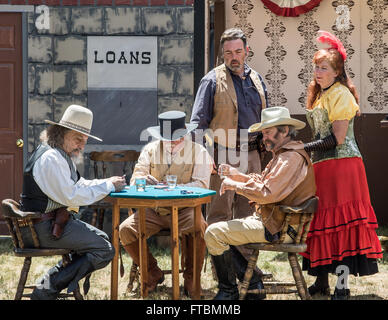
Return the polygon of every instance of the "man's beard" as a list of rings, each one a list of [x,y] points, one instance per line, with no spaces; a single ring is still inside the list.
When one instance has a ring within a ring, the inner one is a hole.
[[[272,151],[275,146],[275,143],[272,141],[268,139],[268,140],[263,141],[265,146],[266,151]]]
[[[80,152],[77,153],[73,151],[71,154],[71,158],[77,166],[78,165],[83,164],[84,159],[83,154],[84,153],[80,150],[76,150]]]
[[[264,146],[265,144],[266,151],[272,151],[275,147],[277,143],[279,140],[279,132],[278,130],[274,137],[274,140],[268,139],[263,140]]]
[[[232,72],[236,72],[240,71],[241,67],[241,63],[240,62],[236,60],[232,60],[228,66],[228,67]],[[239,64],[232,65],[233,62],[237,62]]]

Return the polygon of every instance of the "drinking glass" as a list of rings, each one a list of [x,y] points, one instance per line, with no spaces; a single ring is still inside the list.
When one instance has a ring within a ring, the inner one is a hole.
[[[176,187],[177,181],[177,176],[175,175],[168,175],[167,174],[166,179],[169,189],[174,189]]]
[[[144,178],[137,178],[135,179],[136,191],[140,192],[144,192],[145,190],[146,183],[146,179]]]

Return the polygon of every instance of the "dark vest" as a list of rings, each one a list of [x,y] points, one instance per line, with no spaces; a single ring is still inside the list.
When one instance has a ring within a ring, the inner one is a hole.
[[[25,168],[23,178],[23,190],[21,196],[21,210],[27,212],[25,211],[40,212],[46,212],[49,200],[49,197],[45,194],[43,192],[35,181],[33,177],[33,169],[34,165],[39,158],[47,151],[51,149],[51,147],[47,145],[39,145],[35,151],[32,154]],[[77,170],[76,174],[77,178],[76,178],[75,182],[79,180],[80,176]],[[69,157],[65,158],[69,164],[69,167],[72,168],[69,161],[71,161]],[[64,156],[64,151],[60,153]]]

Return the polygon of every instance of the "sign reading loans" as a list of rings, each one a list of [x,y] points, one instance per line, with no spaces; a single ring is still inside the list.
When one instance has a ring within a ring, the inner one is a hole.
[[[123,36],[89,36],[87,39],[87,51],[88,89],[94,89],[157,89],[157,37]]]

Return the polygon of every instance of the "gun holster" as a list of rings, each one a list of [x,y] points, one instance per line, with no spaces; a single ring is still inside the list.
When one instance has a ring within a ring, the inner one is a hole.
[[[67,211],[66,208],[62,207],[55,210],[54,209],[55,214],[55,218],[53,219],[52,230],[52,236],[57,240],[61,237],[64,229],[70,217],[70,212]]]

